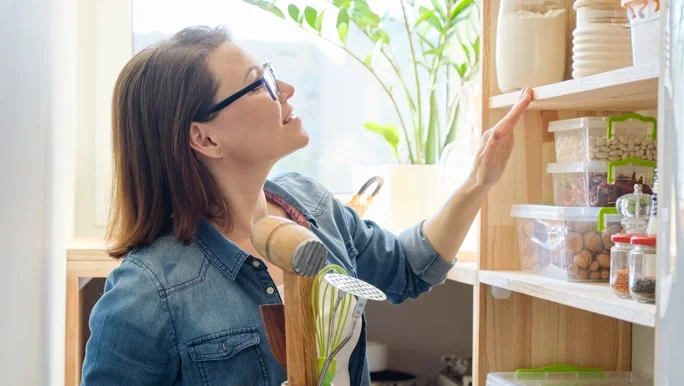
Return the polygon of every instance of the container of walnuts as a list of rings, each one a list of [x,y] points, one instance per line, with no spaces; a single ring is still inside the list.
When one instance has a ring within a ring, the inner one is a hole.
[[[605,215],[605,224],[603,232],[598,230],[598,221],[600,208],[532,205],[514,205],[511,210],[511,216],[517,219],[519,254],[522,271],[534,272],[545,276],[568,281],[608,281],[610,277],[610,249],[613,245],[611,239],[612,235],[623,231],[619,215]]]

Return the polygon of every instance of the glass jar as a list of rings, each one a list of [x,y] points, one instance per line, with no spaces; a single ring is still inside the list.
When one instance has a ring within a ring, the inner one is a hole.
[[[639,234],[646,233],[646,229],[648,224],[648,217],[651,210],[651,195],[642,192],[644,186],[640,184],[635,184],[633,193],[626,194],[618,198],[615,205],[618,212],[622,217],[621,223],[626,233],[633,234]]]
[[[650,303],[654,303],[656,298],[656,236],[652,235],[640,235],[631,237],[631,243],[633,248],[630,254],[630,268],[629,285],[630,295],[635,299],[641,302]]]
[[[631,238],[636,235],[619,233],[611,236],[611,241],[615,244],[611,249],[610,282],[610,286],[615,295],[622,298],[631,298],[629,287],[630,269],[630,253],[634,247],[630,244]]]
[[[563,81],[564,77],[566,61],[566,37],[567,13],[563,1],[557,0],[501,0],[498,18],[496,41],[496,64],[498,85],[501,92],[512,92],[527,87],[534,87]]]

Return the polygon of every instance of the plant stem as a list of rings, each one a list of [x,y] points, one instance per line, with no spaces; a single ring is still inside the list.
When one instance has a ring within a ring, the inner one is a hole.
[[[416,108],[411,106],[416,106],[398,67],[394,61],[389,56],[384,49],[380,49],[383,55],[391,65],[405,92],[411,111],[411,115],[414,131],[417,126],[415,111],[416,109],[420,109],[420,105]]]
[[[306,28],[300,27],[300,28],[319,37],[325,41],[343,50],[364,67],[369,70],[374,77],[380,84],[383,89],[390,99],[400,122],[404,134],[408,142],[408,135],[403,117],[394,97],[389,89],[372,67],[365,63],[365,61],[357,56],[346,47],[346,45],[342,45],[324,36],[320,33],[312,31]],[[415,159],[410,145],[407,144],[409,155],[409,160],[411,164],[415,163]]]
[[[437,78],[438,76],[440,63],[443,56],[443,48],[437,56],[436,54],[431,67],[433,69],[430,71],[431,77],[430,88],[434,93],[437,83]],[[439,152],[441,148],[441,132],[440,135],[435,136],[436,144],[434,144],[436,150],[435,153],[435,159],[439,159]],[[443,30],[439,38],[439,42],[438,47],[443,47],[446,42],[446,32],[449,26],[445,25]],[[434,130],[439,130],[439,127],[435,127]]]
[[[414,129],[416,151],[419,163],[423,158],[423,132],[422,109],[421,87],[419,74],[416,61],[417,60],[413,44],[413,37],[408,22],[404,1],[400,0],[403,16],[405,29],[406,29],[414,70],[416,85],[418,117],[418,123],[417,130]]]
[[[396,63],[385,50],[381,48],[381,52],[387,61],[389,62],[401,84],[405,92],[408,103],[411,110],[411,116],[414,129],[417,125],[414,108],[415,104],[406,84]],[[368,31],[361,28],[355,20],[354,23],[364,34],[368,39],[372,41],[374,39],[369,35]],[[407,139],[408,142],[408,136]]]

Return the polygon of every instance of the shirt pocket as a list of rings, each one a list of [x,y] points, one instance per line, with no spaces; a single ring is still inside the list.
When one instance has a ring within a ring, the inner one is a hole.
[[[188,342],[189,357],[198,369],[204,386],[231,385],[261,385],[268,386],[268,375],[260,345],[260,337],[257,327],[227,330],[205,336]]]

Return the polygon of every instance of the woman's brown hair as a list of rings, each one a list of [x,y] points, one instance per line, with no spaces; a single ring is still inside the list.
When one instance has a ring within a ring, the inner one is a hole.
[[[173,232],[177,239],[185,243],[191,242],[197,224],[202,217],[210,218],[225,226],[230,220],[230,215],[216,184],[189,145],[190,126],[193,121],[200,121],[211,108],[219,83],[207,68],[207,57],[221,44],[231,39],[225,28],[191,27],[179,32],[169,39],[142,50],[129,61],[119,75],[114,89],[112,106],[113,191],[107,237],[110,244],[109,255],[120,259],[134,248],[148,245],[164,233]]]

